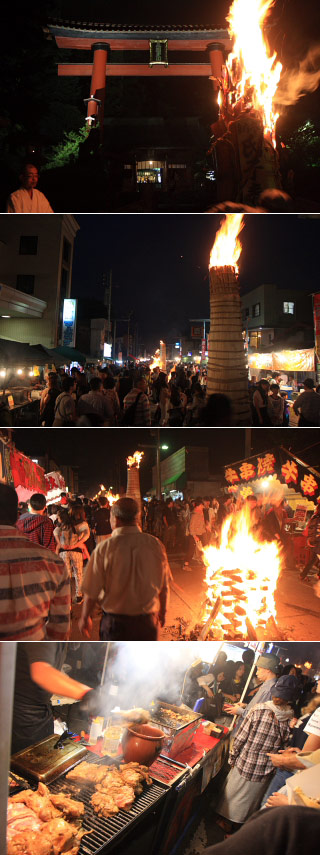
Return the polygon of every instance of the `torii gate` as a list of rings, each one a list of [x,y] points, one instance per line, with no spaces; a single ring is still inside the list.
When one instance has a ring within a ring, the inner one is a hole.
[[[206,77],[212,79],[215,92],[219,87],[225,55],[231,48],[231,41],[227,30],[194,25],[142,26],[128,26],[55,20],[49,22],[46,29],[55,40],[58,48],[85,50],[92,50],[93,58],[91,63],[58,63],[58,76],[91,76],[90,94],[87,100],[87,122],[89,126],[99,123],[102,131],[107,77],[127,76],[170,77]],[[207,52],[208,62],[170,62],[170,51]],[[117,63],[117,51],[149,51],[149,63]]]

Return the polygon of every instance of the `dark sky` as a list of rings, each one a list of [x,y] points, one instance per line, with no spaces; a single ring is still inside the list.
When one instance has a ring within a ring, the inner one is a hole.
[[[146,453],[140,468],[142,490],[150,488],[152,482],[151,470],[155,462],[155,449],[142,448],[143,445],[154,445],[156,441],[156,432],[148,429],[121,428],[65,429],[19,429],[14,431],[14,440],[18,448],[30,457],[37,458],[47,454],[59,464],[68,464],[79,467],[79,473],[81,477],[80,490],[86,492],[89,496],[95,493],[100,483],[117,488],[126,486],[126,457],[139,448]],[[166,428],[161,431],[161,441],[169,446],[168,451],[161,452],[163,458],[185,445],[209,447],[209,462],[211,475],[221,476],[223,465],[243,458],[245,451],[245,432],[241,429],[174,429]],[[320,443],[318,430],[278,429],[252,430],[252,454],[281,445],[296,453],[309,464],[320,468]]]
[[[207,273],[210,251],[217,228],[222,218],[220,214],[194,215],[141,215],[77,215],[80,230],[76,238],[73,277],[73,296],[103,298],[102,274],[112,268],[114,288],[114,317],[126,317],[128,311],[134,311],[134,318],[139,326],[139,339],[152,351],[161,337],[170,342],[189,331],[188,318],[209,317],[209,291]],[[243,249],[240,260],[240,282],[243,292],[263,283],[305,290],[306,296],[319,289],[319,268],[318,251],[320,232],[320,220],[300,217],[296,215],[246,215],[241,238]]]

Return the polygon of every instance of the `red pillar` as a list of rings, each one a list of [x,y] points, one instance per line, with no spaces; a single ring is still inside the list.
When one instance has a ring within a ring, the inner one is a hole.
[[[222,79],[222,67],[224,63],[224,52],[221,43],[211,43],[208,47],[209,56],[211,67],[211,78],[213,82],[213,87],[215,92],[219,90],[219,85],[218,81]]]
[[[90,93],[90,98],[86,99],[87,105],[87,120],[89,127],[93,124],[97,124],[99,121],[101,132],[103,127],[104,107],[106,84],[106,71],[107,57],[109,46],[107,43],[95,43],[93,46],[93,66]]]

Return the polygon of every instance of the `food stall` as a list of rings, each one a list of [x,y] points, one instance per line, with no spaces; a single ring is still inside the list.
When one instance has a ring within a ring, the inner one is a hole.
[[[282,375],[280,383],[280,392],[285,393],[288,403],[290,415],[290,425],[294,426],[297,422],[297,418],[293,410],[293,404],[299,393],[305,379],[310,376],[316,383],[317,373],[317,365],[315,348],[298,350],[285,350],[277,352],[257,353],[248,354],[249,376],[255,375],[259,379],[268,378],[277,374]]]
[[[290,510],[285,521],[285,529],[290,535],[290,542],[293,549],[296,566],[306,563],[308,550],[307,541],[307,526],[320,497],[320,473],[283,447],[279,447],[225,466],[225,477],[228,487],[228,491],[236,497],[244,499],[251,494],[255,494],[261,501],[262,505],[268,504],[268,496],[280,491]]]
[[[28,425],[33,426],[39,423],[39,403],[42,391],[45,386],[45,379],[49,370],[55,370],[55,366],[63,365],[65,361],[55,350],[49,350],[40,345],[30,345],[26,343],[0,339],[0,424],[10,426]]]
[[[230,727],[206,721],[196,712],[182,702],[185,673],[197,656],[196,647],[203,649],[201,644],[175,644],[181,651],[171,653],[172,645],[167,645],[167,653],[150,651],[148,670],[134,645],[109,643],[106,647],[106,658],[114,659],[110,668],[103,666],[101,678],[96,670],[97,679],[108,694],[110,704],[121,704],[108,711],[105,721],[100,712],[97,718],[92,712],[76,726],[78,711],[69,720],[69,733],[65,728],[65,708],[59,709],[67,701],[56,696],[53,700],[60,718],[53,735],[9,757],[10,734],[8,730],[12,699],[8,698],[7,734],[2,733],[2,760],[0,778],[3,789],[8,782],[7,768],[11,769],[9,777],[10,807],[9,812],[10,840],[18,833],[14,827],[16,820],[22,833],[25,808],[36,813],[36,819],[29,816],[30,823],[38,823],[40,810],[42,818],[37,833],[55,832],[55,822],[63,822],[74,825],[72,843],[60,851],[83,855],[119,855],[124,851],[129,855],[149,851],[151,855],[172,855],[184,841],[203,810],[203,795],[212,781],[214,787],[227,756],[232,718],[228,717]],[[158,698],[150,699],[155,687],[154,661],[176,676],[178,690],[175,704]],[[130,696],[132,705],[146,698],[145,708],[135,713],[148,713],[148,724],[131,723],[130,716],[136,709],[122,712],[122,698]],[[117,676],[123,672],[123,662],[129,659],[130,668],[124,681],[126,695],[116,693]],[[221,644],[207,641],[209,659],[220,651]],[[150,750],[150,739],[158,742],[147,759],[143,752]],[[243,651],[231,644],[234,661]],[[77,661],[77,678],[83,680],[83,673]],[[29,850],[22,847],[18,855],[29,855]],[[117,649],[116,660],[110,655],[110,648]],[[0,643],[0,682],[3,657]],[[78,647],[76,657],[81,660],[82,650]],[[262,645],[253,644],[256,654]],[[155,729],[157,737],[148,735]],[[137,672],[132,675],[133,661]],[[129,671],[131,675],[129,687],[127,682]],[[119,728],[119,718],[122,714],[123,718]]]

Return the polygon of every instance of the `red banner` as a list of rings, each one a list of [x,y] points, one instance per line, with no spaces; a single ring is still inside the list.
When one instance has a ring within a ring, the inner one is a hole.
[[[15,488],[21,486],[27,489],[31,489],[35,492],[46,494],[47,488],[44,470],[30,459],[15,449],[10,451],[10,464],[12,473],[13,481]]]

